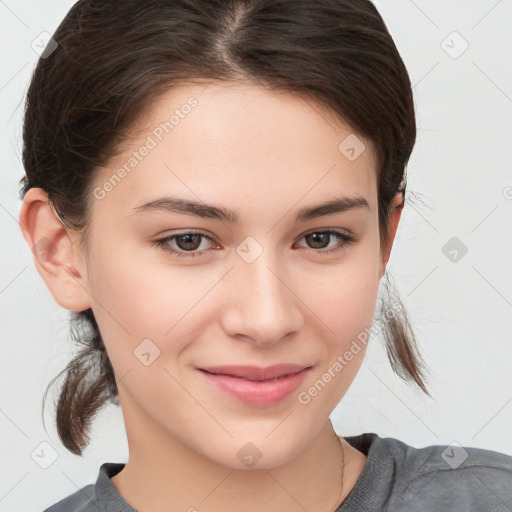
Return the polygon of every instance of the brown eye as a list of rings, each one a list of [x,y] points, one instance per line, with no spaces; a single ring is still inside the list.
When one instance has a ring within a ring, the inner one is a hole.
[[[322,231],[317,231],[304,235],[303,237],[307,242],[311,249],[319,249],[317,252],[321,254],[325,254],[338,251],[343,249],[352,243],[353,243],[357,240],[353,236],[341,231],[333,230],[326,230]],[[326,250],[321,250],[327,248],[333,236],[337,238],[340,242],[339,246]]]
[[[213,242],[213,238],[203,233],[197,232],[184,232],[186,233],[174,234],[152,242],[165,251],[179,257],[193,257],[204,256],[207,250],[200,250],[202,240],[205,239],[210,242]],[[307,241],[309,248],[322,255],[343,250],[343,249],[357,240],[353,236],[341,231],[333,230],[326,230],[322,231],[316,231],[301,237]],[[340,243],[335,247],[325,250],[332,238],[335,237]],[[176,245],[170,245],[172,241]]]
[[[179,249],[187,251],[194,251],[199,248],[202,236],[195,234],[186,234],[184,235],[179,235],[174,237]]]
[[[200,251],[199,248],[203,239],[210,241],[214,241],[211,237],[203,233],[195,232],[185,232],[187,233],[176,234],[154,241],[154,243],[165,251],[180,257],[191,257],[202,256],[205,251]],[[175,241],[176,246],[172,246],[170,242]]]
[[[324,244],[329,242],[331,237],[330,233],[322,232],[313,233],[305,236],[308,241],[308,243],[312,244],[312,248],[320,249],[325,248]]]

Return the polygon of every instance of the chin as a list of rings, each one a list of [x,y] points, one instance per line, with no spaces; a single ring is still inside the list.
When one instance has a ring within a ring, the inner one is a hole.
[[[222,443],[215,442],[216,449],[212,453],[211,449],[201,450],[203,455],[215,462],[231,469],[240,470],[260,470],[277,468],[290,462],[302,452],[308,445],[310,441],[298,431],[294,434],[284,429],[280,436],[277,430],[268,435],[267,429],[263,432],[260,427],[258,435],[247,434],[229,439]]]

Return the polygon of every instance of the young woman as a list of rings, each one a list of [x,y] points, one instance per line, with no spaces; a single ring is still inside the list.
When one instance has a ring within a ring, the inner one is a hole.
[[[56,412],[59,437],[70,452],[81,455],[94,414],[110,401],[121,405],[130,446],[126,464],[104,462],[95,481],[46,510],[53,512],[90,511],[348,511],[512,510],[512,457],[492,451],[460,446],[414,448],[398,440],[369,433],[343,438],[334,432],[328,416],[343,397],[360,368],[375,314],[378,289],[385,272],[404,203],[407,165],[416,137],[414,105],[409,76],[381,16],[369,0],[159,0],[112,2],[81,0],[68,13],[39,61],[28,91],[24,130],[21,226],[38,270],[58,304],[75,315],[84,348],[68,365]],[[401,303],[389,301],[380,312],[392,368],[428,394],[422,361]]]

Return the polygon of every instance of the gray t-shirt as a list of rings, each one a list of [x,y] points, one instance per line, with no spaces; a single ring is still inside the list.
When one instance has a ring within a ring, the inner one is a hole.
[[[454,444],[448,446],[440,445],[416,448],[394,438],[380,438],[376,433],[366,433],[343,438],[367,457],[364,468],[352,490],[339,507],[336,512],[512,512],[512,456],[493,451]],[[119,493],[109,478],[123,470],[124,463],[105,463],[100,466],[97,482],[86,486],[47,509],[43,512],[136,512]]]

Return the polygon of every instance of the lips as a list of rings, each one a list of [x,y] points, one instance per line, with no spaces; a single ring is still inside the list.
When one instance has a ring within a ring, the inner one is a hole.
[[[232,365],[212,367],[204,367],[200,369],[209,373],[219,375],[226,375],[241,378],[252,381],[263,381],[277,379],[289,375],[297,373],[308,367],[307,365],[287,364],[280,364],[267,367],[243,366],[236,366]]]
[[[303,382],[312,367],[294,364],[280,364],[264,368],[251,366],[222,366],[198,368],[200,374],[206,378],[205,382],[243,404],[255,407],[268,407],[276,405],[292,394]]]

